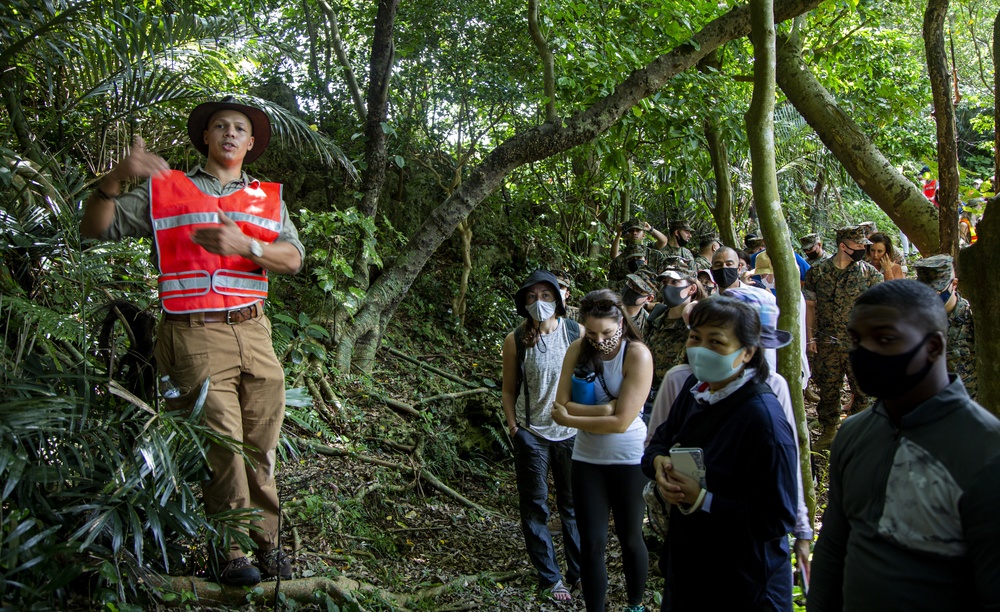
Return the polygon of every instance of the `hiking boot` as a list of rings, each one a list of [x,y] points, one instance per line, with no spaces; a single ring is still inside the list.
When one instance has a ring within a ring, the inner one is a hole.
[[[255,585],[261,581],[261,574],[259,570],[251,564],[245,556],[241,556],[228,561],[219,573],[217,581],[221,584],[231,586],[250,586]]]
[[[804,400],[814,403],[818,403],[821,399],[819,395],[809,387],[806,387],[803,391]]]
[[[262,551],[258,550],[255,554],[255,565],[258,568],[263,579],[269,579],[280,575],[281,580],[288,580],[292,578],[291,561],[289,557],[284,552],[276,548],[268,551]]]

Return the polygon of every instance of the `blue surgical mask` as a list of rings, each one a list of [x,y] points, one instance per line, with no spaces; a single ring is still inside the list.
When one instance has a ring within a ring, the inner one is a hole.
[[[534,320],[540,322],[547,320],[555,314],[556,306],[556,302],[547,302],[542,300],[538,300],[533,303],[525,306],[526,309]]]
[[[741,348],[727,355],[722,355],[705,347],[688,347],[686,350],[689,364],[691,365],[694,374],[699,381],[713,383],[724,381],[734,376],[743,369],[745,364],[740,357],[737,367],[731,366],[737,359],[737,354],[743,352],[746,348]]]

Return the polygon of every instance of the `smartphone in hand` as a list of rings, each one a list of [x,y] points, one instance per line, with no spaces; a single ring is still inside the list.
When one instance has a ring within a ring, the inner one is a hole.
[[[705,480],[706,470],[704,462],[703,452],[701,448],[692,448],[676,447],[670,449],[669,453],[671,461],[675,470],[699,482],[702,488],[707,488]]]

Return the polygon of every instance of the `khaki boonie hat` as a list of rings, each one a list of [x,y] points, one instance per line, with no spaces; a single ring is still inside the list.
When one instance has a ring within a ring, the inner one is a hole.
[[[917,275],[917,280],[929,286],[937,292],[942,292],[955,277],[952,257],[947,255],[942,254],[920,259],[913,264]]]
[[[865,229],[859,225],[855,226],[851,226],[839,228],[836,231],[836,241],[840,243],[846,240],[850,240],[862,246],[872,244],[865,235]]]
[[[800,245],[803,250],[810,250],[820,241],[820,237],[818,233],[811,233],[806,235],[805,235],[800,238]]]

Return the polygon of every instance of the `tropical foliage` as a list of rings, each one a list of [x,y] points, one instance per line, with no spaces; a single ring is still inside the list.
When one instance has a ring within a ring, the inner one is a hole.
[[[743,118],[751,99],[752,47],[742,38],[721,45],[715,63],[681,73],[587,143],[515,168],[460,221],[462,225],[406,285],[372,292],[351,278],[362,260],[373,283],[421,246],[408,241],[426,222],[448,235],[455,229],[432,215],[499,145],[544,125],[549,102],[561,120],[590,108],[663,53],[682,47],[705,25],[728,14],[737,3],[569,0],[539,2],[539,33],[553,56],[554,98],[546,97],[541,64],[523,1],[419,1],[402,6],[394,27],[388,116],[381,124],[389,166],[376,215],[359,212],[358,176],[367,168],[365,118],[376,3],[320,0],[183,1],[9,0],[0,6],[0,264],[0,586],[5,602],[61,606],[73,591],[104,601],[145,601],[155,576],[198,553],[192,543],[233,537],[226,527],[248,516],[204,517],[196,501],[205,444],[219,441],[197,421],[155,405],[149,350],[157,295],[146,242],[83,243],[76,227],[93,179],[110,169],[137,135],[178,169],[199,163],[186,131],[186,112],[196,103],[231,93],[268,110],[277,136],[253,172],[281,182],[308,253],[304,273],[276,281],[272,304],[276,351],[287,369],[289,388],[308,388],[312,397],[335,395],[331,387],[373,383],[348,360],[333,359],[362,308],[392,289],[409,298],[387,304],[373,337],[440,346],[451,343],[493,352],[513,322],[509,297],[526,271],[542,266],[574,270],[579,291],[604,284],[608,246],[621,219],[640,214],[657,227],[684,216],[705,232],[715,229],[715,195],[720,188],[709,152],[709,134],[715,129],[728,153],[733,211],[726,217],[739,235],[757,225],[750,187],[751,167]],[[920,33],[921,4],[826,0],[806,16],[779,27],[800,31],[809,68],[890,161],[910,177],[934,158],[934,129]],[[865,196],[780,92],[775,117],[777,175],[784,213],[794,235],[870,218],[887,230],[892,220]],[[990,173],[993,94],[989,42],[995,3],[967,0],[956,4],[950,33],[962,99],[958,107],[965,194],[978,194],[972,180]],[[289,429],[328,437],[359,423],[326,419],[301,398],[289,411]],[[391,329],[393,317],[413,323],[405,330]]]

